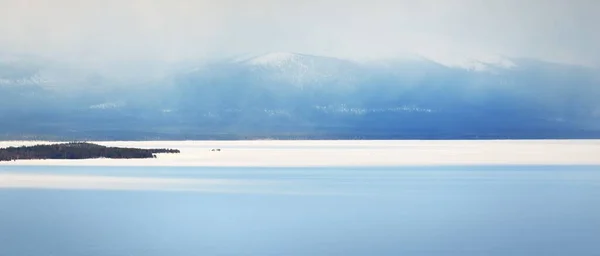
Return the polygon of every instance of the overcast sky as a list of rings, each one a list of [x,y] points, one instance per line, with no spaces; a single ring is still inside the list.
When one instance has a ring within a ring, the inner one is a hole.
[[[147,59],[176,61],[187,59],[218,58],[235,54],[286,51],[343,57],[362,58],[392,57],[414,53],[448,62],[493,55],[513,57],[525,57],[600,66],[600,1],[596,0],[324,0],[246,0],[0,0],[0,51],[7,53],[33,54],[66,59],[127,60]]]

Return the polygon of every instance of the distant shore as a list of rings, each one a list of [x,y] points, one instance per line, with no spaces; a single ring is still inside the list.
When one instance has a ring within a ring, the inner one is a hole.
[[[254,141],[115,141],[93,142],[101,145],[115,147],[156,148],[177,148],[181,150],[181,154],[157,154],[157,158],[149,159],[96,159],[74,160],[24,160],[12,162],[1,162],[0,166],[31,165],[102,166],[193,166],[234,167],[239,166],[262,167],[357,166],[443,165],[500,165],[504,164],[519,165],[600,165],[600,140],[446,140],[424,141],[416,140],[382,141],[343,140],[325,141],[297,141],[258,140]],[[47,141],[0,141],[0,147],[32,145],[56,143]]]
[[[0,162],[0,166],[48,165],[81,166],[195,166],[218,167],[300,167],[323,166],[379,166],[426,165],[600,165],[600,140],[403,140],[389,141],[343,140],[317,140],[313,141],[291,140],[255,140],[247,141],[94,141],[98,144],[113,147],[160,148],[180,148],[181,154],[157,154],[157,158],[149,159],[96,159],[74,160],[24,160],[12,162]],[[47,141],[0,141],[0,147],[21,146],[56,143]]]
[[[122,159],[132,159],[155,158],[157,153],[180,153],[175,149],[144,149],[117,147],[109,147],[92,143],[84,142],[70,142],[66,143],[49,144],[41,143],[37,145],[27,145],[12,147],[0,147],[0,161],[42,160],[51,159],[92,159],[99,158]]]

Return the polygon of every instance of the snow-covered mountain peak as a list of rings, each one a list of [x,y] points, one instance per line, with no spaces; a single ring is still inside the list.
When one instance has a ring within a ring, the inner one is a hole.
[[[348,61],[331,57],[308,55],[296,53],[284,52],[273,52],[257,56],[241,61],[237,61],[236,64],[240,64],[261,79],[275,81],[279,84],[286,83],[295,85],[302,88],[306,85],[321,85],[334,83],[338,84],[340,80],[350,80],[351,78],[347,75],[341,75],[345,72],[355,67],[352,63]]]
[[[422,54],[423,57],[446,67],[463,69],[475,72],[491,72],[493,73],[503,69],[511,69],[517,67],[517,65],[514,61],[507,57],[495,54],[437,54],[439,55],[431,54]]]
[[[509,59],[499,56],[482,56],[484,57],[473,58],[462,61],[455,64],[456,67],[462,68],[473,71],[480,72],[488,72],[493,71],[499,69],[511,69],[517,67],[516,63]]]
[[[273,52],[269,53],[255,57],[244,62],[252,65],[259,65],[266,66],[279,67],[286,64],[298,62],[304,57],[300,54],[285,52]]]

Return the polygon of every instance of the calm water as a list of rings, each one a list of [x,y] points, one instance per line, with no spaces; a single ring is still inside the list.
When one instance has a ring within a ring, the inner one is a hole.
[[[28,188],[16,189],[0,189],[0,256],[89,255],[107,256],[146,255],[422,255],[600,255],[600,166],[532,166],[355,168],[279,168],[95,167],[0,167],[0,173],[54,174],[63,175],[93,175],[194,180],[213,179],[232,181],[203,188],[190,185],[178,191],[158,186],[136,191],[118,190],[81,190]]]

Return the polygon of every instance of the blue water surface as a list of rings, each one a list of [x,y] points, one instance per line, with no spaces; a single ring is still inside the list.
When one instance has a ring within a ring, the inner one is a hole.
[[[0,188],[0,256],[56,256],[204,255],[529,255],[600,255],[600,166],[457,166],[345,168],[224,168],[190,167],[71,167],[49,166],[0,166],[0,173],[79,175],[180,179],[208,179],[244,181],[241,185],[229,184],[220,189],[207,191],[181,190],[176,191],[156,189],[136,190]]]

